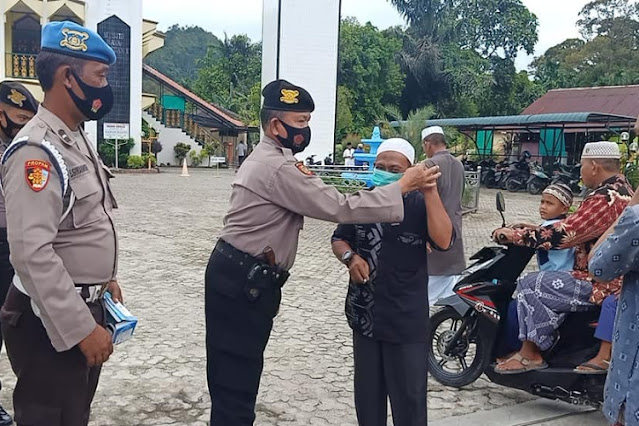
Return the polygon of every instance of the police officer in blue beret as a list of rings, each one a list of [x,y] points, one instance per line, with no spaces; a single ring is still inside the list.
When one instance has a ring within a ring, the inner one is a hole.
[[[37,101],[25,86],[18,82],[6,81],[0,84],[0,155],[4,152],[18,131],[33,117],[37,110]],[[13,268],[10,263],[7,236],[4,197],[0,194],[0,307],[3,304],[12,281],[14,273]],[[0,405],[0,426],[12,425],[13,421],[8,413]],[[2,345],[2,335],[0,331],[0,349]]]
[[[110,175],[81,126],[83,122],[102,118],[112,108],[114,97],[107,80],[109,69],[116,59],[114,52],[97,33],[72,22],[53,22],[43,27],[41,51],[36,60],[36,72],[45,94],[44,101],[33,118],[15,137],[2,156],[2,183],[5,196],[8,239],[15,276],[0,314],[7,352],[18,381],[13,394],[16,422],[20,425],[86,426],[89,420],[90,406],[97,387],[101,366],[113,352],[112,337],[106,329],[102,297],[109,290],[115,300],[122,300],[122,295],[117,280],[117,239],[112,212],[117,206],[109,184]]]

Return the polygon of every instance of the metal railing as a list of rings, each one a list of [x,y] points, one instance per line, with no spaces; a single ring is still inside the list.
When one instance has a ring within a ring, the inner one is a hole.
[[[481,182],[481,167],[477,167],[477,171],[464,171],[465,176],[464,189],[462,197],[462,208],[463,214],[477,212],[479,205],[479,201]]]
[[[6,53],[6,76],[10,78],[37,79],[35,64],[37,55],[36,54]]]
[[[323,182],[334,187],[343,193],[353,193],[367,188],[370,184],[372,177],[372,173],[368,168],[338,165],[315,165],[307,167],[316,175],[320,177]]]
[[[307,166],[313,173],[321,178],[324,183],[336,187],[341,193],[350,193],[365,189],[370,186],[372,176],[372,172],[364,167],[350,167],[339,165],[331,166],[319,165]],[[478,167],[476,171],[465,171],[464,188],[462,198],[462,208],[464,214],[476,212],[479,206],[479,201],[481,182],[481,167]]]

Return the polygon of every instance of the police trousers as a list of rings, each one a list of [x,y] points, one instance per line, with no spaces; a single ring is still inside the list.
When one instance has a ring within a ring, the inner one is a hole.
[[[100,367],[89,368],[85,357],[77,346],[65,352],[57,352],[51,344],[42,322],[33,312],[30,298],[11,285],[5,303],[0,313],[2,328],[8,355],[12,368],[17,377],[17,381],[13,396],[15,414],[14,418],[18,426],[88,426],[91,403],[97,388],[100,372]],[[104,326],[104,308],[100,301],[88,305],[97,323]]]
[[[276,284],[264,274],[251,278],[251,269],[256,263],[256,259],[243,254],[221,240],[211,255],[206,271],[205,280],[205,299],[207,366],[208,386],[212,404],[210,426],[251,426],[255,420],[255,406],[263,365],[263,354],[267,344],[275,317],[279,308],[282,282]]]
[[[354,382],[355,404],[359,426],[387,426],[387,405],[390,398],[394,426],[427,426],[427,346],[426,342],[416,343],[393,343],[375,340],[354,331],[353,336],[354,362]]]
[[[6,228],[0,228],[0,307],[4,304],[8,290],[11,285],[14,273],[13,267],[10,262],[10,253],[7,238],[7,233]],[[3,343],[3,337],[0,327],[0,351]],[[2,387],[0,382],[0,389]]]

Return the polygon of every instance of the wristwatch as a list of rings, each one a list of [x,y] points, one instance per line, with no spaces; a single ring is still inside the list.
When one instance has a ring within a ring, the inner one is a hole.
[[[341,258],[342,263],[344,263],[347,267],[355,254],[352,250],[347,250],[349,251],[344,252]]]

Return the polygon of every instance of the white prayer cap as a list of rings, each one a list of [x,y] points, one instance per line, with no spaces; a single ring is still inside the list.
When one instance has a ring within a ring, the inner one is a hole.
[[[438,126],[432,126],[426,128],[422,130],[421,137],[422,135],[422,141],[428,137],[429,136],[434,134],[438,134],[445,135],[443,130],[442,127]]]
[[[599,141],[601,142],[595,142],[587,143],[584,148],[582,155],[582,158],[603,159],[620,159],[621,155],[619,147],[616,142]]]
[[[406,140],[401,138],[391,138],[384,141],[379,147],[377,151],[378,156],[383,152],[390,151],[397,152],[403,154],[409,161],[411,165],[415,162],[415,150],[413,146]]]

